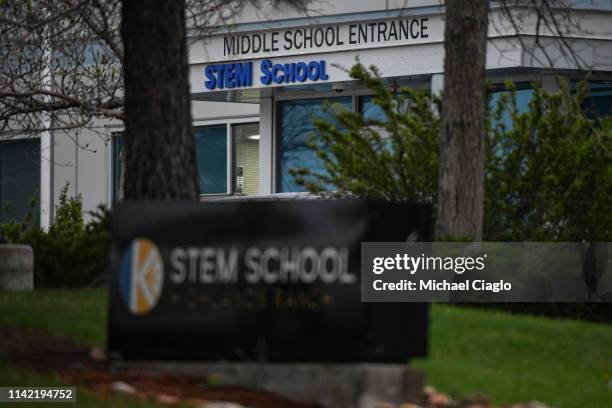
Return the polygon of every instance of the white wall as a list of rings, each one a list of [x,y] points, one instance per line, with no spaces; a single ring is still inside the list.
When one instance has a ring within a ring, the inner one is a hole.
[[[299,9],[281,4],[274,6],[271,2],[267,2],[260,8],[256,8],[249,5],[244,9],[242,13],[234,17],[228,24],[259,23],[265,24],[274,20],[280,20],[302,18],[310,18],[316,21],[318,17],[337,14],[350,14],[368,12],[420,7],[438,6],[444,2],[440,0],[311,0],[308,4],[306,13]]]
[[[53,208],[58,204],[60,192],[65,185],[69,185],[68,192],[70,196],[81,195],[83,202],[83,211],[85,215],[101,204],[109,206],[112,185],[111,170],[112,151],[111,140],[111,133],[123,130],[123,123],[107,121],[98,121],[89,129],[83,129],[68,131],[54,131],[52,188],[53,192]],[[253,117],[256,122],[259,118],[259,104],[248,104],[192,101],[192,116],[194,121],[202,122],[247,117]]]
[[[68,183],[68,192],[70,196],[81,195],[83,203],[83,210],[86,215],[100,204],[108,204],[108,183],[110,144],[108,140],[109,130],[103,127],[93,129],[81,129],[77,131],[61,132],[54,133],[53,188],[54,206],[58,204],[61,191]]]
[[[192,101],[192,119],[195,121],[225,119],[248,116],[259,116],[259,105],[252,103],[211,102],[197,101]]]
[[[69,194],[74,196],[75,192],[77,167],[76,164],[76,145],[74,141],[74,135],[64,132],[54,131],[53,178],[54,181],[53,190],[54,203],[57,204],[61,189],[67,184],[69,184]]]

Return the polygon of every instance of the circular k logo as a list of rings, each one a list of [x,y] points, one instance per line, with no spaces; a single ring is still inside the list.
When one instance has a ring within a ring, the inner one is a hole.
[[[120,267],[120,282],[119,282],[121,297],[130,311],[134,314],[141,315],[148,313],[156,304],[161,294],[163,286],[164,271],[162,257],[157,247],[151,240],[144,238],[138,238],[133,240],[122,256]]]

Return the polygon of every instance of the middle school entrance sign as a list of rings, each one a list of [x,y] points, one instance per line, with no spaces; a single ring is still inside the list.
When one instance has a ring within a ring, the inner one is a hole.
[[[210,203],[126,203],[119,205],[114,214],[111,259],[109,350],[114,356],[128,359],[177,358],[250,361],[405,362],[409,357],[425,355],[427,342],[427,306],[423,304],[383,303],[362,303],[360,297],[360,243],[366,241],[405,241],[409,236],[427,241],[430,231],[430,208],[420,205],[352,200],[325,201],[234,201]]]

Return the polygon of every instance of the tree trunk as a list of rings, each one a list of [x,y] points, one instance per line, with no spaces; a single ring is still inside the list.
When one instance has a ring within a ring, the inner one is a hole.
[[[122,17],[121,34],[124,46],[125,113],[125,199],[144,199],[163,200],[184,198],[195,199],[198,195],[198,176],[196,163],[195,144],[191,118],[185,19],[185,2],[178,0],[148,0],[136,1],[124,0],[122,6]]]
[[[444,86],[442,108],[442,122],[440,140],[440,156],[438,206],[436,232],[438,239],[461,239],[482,240],[484,187],[486,87],[485,78],[486,45],[489,2],[485,0],[446,0]]]

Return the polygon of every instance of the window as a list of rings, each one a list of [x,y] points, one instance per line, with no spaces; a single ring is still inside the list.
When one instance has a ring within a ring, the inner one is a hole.
[[[386,116],[383,110],[379,105],[374,102],[374,96],[370,95],[359,97],[359,111],[365,120],[374,120],[384,122],[387,120]],[[395,111],[403,114],[408,114],[410,106],[410,102],[408,100],[404,100]]]
[[[195,133],[196,155],[199,178],[199,194],[227,194],[229,190],[234,193],[247,195],[259,193],[259,123],[235,123],[195,127]],[[122,152],[124,148],[123,132],[112,133],[112,201],[116,202],[122,198],[120,192],[122,180]],[[231,133],[232,177],[228,178],[228,131],[231,126]]]
[[[379,105],[375,104],[373,100],[373,96],[364,96],[359,98],[359,104],[360,106],[359,111],[366,120],[372,120],[385,121],[386,119],[385,115],[382,109]]]
[[[528,83],[519,83],[515,85],[516,89],[515,94],[518,113],[526,113],[529,109],[529,104],[533,95],[533,90]],[[499,100],[501,95],[509,92],[503,85],[493,90],[490,95],[489,104],[490,109],[495,109]],[[512,128],[512,120],[509,113],[505,111],[501,120],[508,130]]]
[[[9,140],[0,142],[0,222],[5,222],[11,220],[22,220],[32,209],[35,222],[39,220],[40,163],[40,139],[20,139],[18,140]],[[35,205],[31,207],[34,199]]]
[[[584,103],[587,116],[592,119],[599,118],[612,114],[612,83],[603,83],[591,82],[589,85],[589,94]]]
[[[226,134],[226,124],[221,125],[195,128],[196,147],[196,151],[200,184],[200,194],[223,194],[227,193],[227,160],[226,153],[227,149]],[[117,131],[112,138],[112,198],[113,202],[119,201],[122,197],[120,190],[122,182],[122,154],[124,147],[124,142],[123,133]]]
[[[386,123],[387,119],[386,115],[381,106],[374,102],[374,96],[370,95],[359,97],[359,111],[365,120],[372,120]],[[385,145],[388,149],[392,149],[392,143],[391,136],[388,130],[382,126],[378,127],[374,128],[379,135],[385,140]],[[404,100],[397,111],[405,115],[409,114],[409,102]]]
[[[233,180],[232,191],[237,194],[251,195],[259,192],[259,123],[250,123],[248,124],[238,124],[232,125],[233,145]]]
[[[196,136],[196,145],[197,161],[200,183],[200,194],[226,194],[228,190],[227,187],[227,125],[219,125],[200,127],[196,128],[195,132]]]
[[[298,185],[290,174],[290,168],[306,168],[318,172],[324,172],[324,167],[309,144],[310,139],[316,130],[312,121],[316,119],[333,120],[332,114],[323,111],[323,102],[328,101],[337,103],[347,109],[352,109],[352,97],[338,97],[326,99],[313,99],[288,101],[279,103],[279,124],[278,129],[279,138],[278,155],[279,159],[278,176],[278,192],[293,192],[304,191],[304,188]]]

